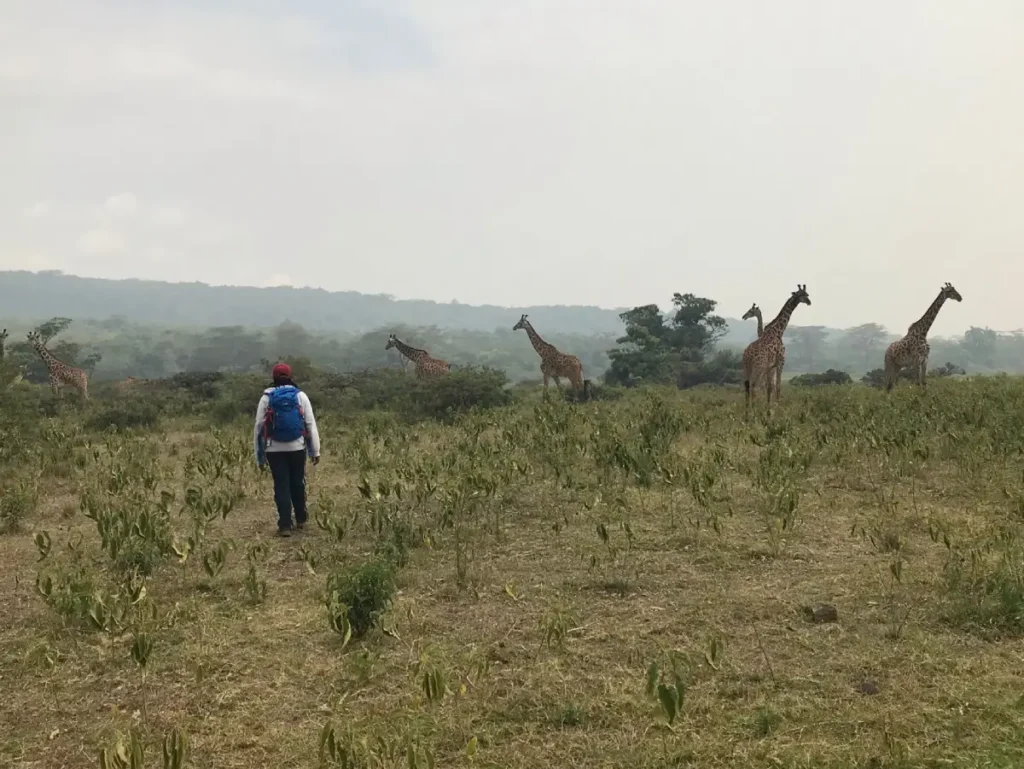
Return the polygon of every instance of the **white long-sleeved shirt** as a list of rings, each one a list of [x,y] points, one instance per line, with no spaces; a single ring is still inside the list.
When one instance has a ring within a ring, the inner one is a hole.
[[[306,429],[310,439],[310,456],[315,457],[320,456],[320,441],[317,427],[311,403],[306,393],[300,390],[298,394],[298,400],[302,411]],[[254,449],[258,463],[260,452],[260,444],[263,439],[263,431],[266,414],[269,404],[269,396],[275,388],[270,387],[265,390],[258,404],[254,432]],[[276,442],[268,438],[265,451],[272,452],[299,451],[306,448],[305,436],[300,436],[297,440],[285,442]]]

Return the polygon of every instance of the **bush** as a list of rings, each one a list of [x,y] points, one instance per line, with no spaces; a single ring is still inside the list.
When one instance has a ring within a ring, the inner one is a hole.
[[[942,378],[943,377],[962,376],[966,374],[966,370],[963,368],[951,362],[947,362],[941,366],[931,370],[928,373],[929,376]]]
[[[0,359],[0,389],[6,389],[17,381],[23,376],[21,368],[12,361],[4,359]]]
[[[1019,636],[1024,634],[1024,539],[1015,525],[1003,529],[965,549],[951,548],[944,572],[946,587],[952,600],[952,611],[950,619],[953,623],[975,631]]]
[[[174,375],[163,381],[164,386],[172,390],[183,390],[195,397],[205,400],[213,399],[217,394],[217,386],[224,378],[224,374],[220,372],[182,372]]]
[[[793,385],[806,386],[841,385],[852,384],[853,379],[847,372],[834,369],[830,369],[822,373],[806,373],[793,377],[790,381]]]
[[[24,480],[11,487],[0,489],[0,532],[15,532],[21,529],[23,521],[36,511],[39,497],[38,488],[34,482],[28,480]]]
[[[407,373],[393,369],[368,370],[354,375],[345,383],[345,400],[352,408],[360,410],[385,409],[408,421],[418,421],[426,419],[450,420],[459,413],[474,408],[486,409],[507,405],[514,399],[506,388],[507,378],[505,372],[493,369],[466,367],[437,379],[419,380]]]
[[[596,383],[592,380],[585,380],[585,387],[583,392],[578,392],[569,387],[561,389],[561,394],[564,400],[571,403],[578,403],[592,401],[617,401],[626,394],[626,388],[622,386]]]
[[[397,369],[386,369],[366,370],[353,374],[348,382],[348,396],[353,407],[358,410],[370,410],[382,408],[394,411],[404,411],[409,408],[410,384],[414,381],[409,374]]]
[[[927,374],[928,378],[942,378],[966,374],[965,369],[948,361],[940,367],[929,370]],[[860,379],[862,383],[875,387],[884,387],[885,381],[885,372],[882,367],[868,372]],[[899,380],[910,382],[916,382],[917,378],[916,370],[910,368],[900,370]]]
[[[468,367],[437,379],[425,380],[414,380],[410,399],[412,408],[408,416],[418,419],[450,420],[459,413],[473,409],[488,409],[508,405],[512,400],[512,396],[505,388],[508,380],[504,371],[488,368],[475,369]]]
[[[269,379],[256,374],[234,375],[222,381],[218,387],[219,393],[209,405],[209,415],[214,422],[225,424],[233,422],[244,415],[254,420],[258,402],[264,390],[271,384]]]
[[[688,389],[704,384],[721,385],[738,384],[742,382],[743,376],[742,354],[736,350],[724,349],[718,351],[705,361],[697,363],[683,363],[677,379],[677,384],[680,389]]]
[[[134,428],[152,428],[159,420],[161,415],[159,407],[152,400],[132,399],[125,399],[116,404],[102,407],[90,414],[85,421],[85,425],[89,430],[101,431],[112,429],[117,431]]]
[[[347,607],[347,614],[353,637],[360,637],[373,627],[380,617],[391,605],[395,591],[394,568],[389,560],[381,558],[372,560],[357,568],[332,574],[327,578],[326,601],[329,609],[340,606]]]

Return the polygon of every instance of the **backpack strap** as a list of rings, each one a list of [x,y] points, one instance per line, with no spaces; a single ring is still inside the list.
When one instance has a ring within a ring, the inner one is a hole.
[[[263,422],[263,431],[264,445],[268,446],[272,440],[272,433],[274,416],[273,407],[273,400],[276,389],[275,387],[264,393],[268,399],[268,403]]]

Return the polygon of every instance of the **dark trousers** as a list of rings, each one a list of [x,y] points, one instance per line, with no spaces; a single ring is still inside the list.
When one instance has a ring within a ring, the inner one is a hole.
[[[274,482],[274,496],[278,514],[278,529],[292,529],[292,508],[294,507],[296,523],[305,524],[307,516],[305,488],[305,473],[306,451],[304,450],[278,452],[268,451],[266,456]]]

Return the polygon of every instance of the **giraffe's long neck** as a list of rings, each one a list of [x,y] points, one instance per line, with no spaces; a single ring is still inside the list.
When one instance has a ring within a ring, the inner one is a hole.
[[[5,355],[5,339],[2,337],[0,337],[0,362],[4,361]]]
[[[779,313],[763,330],[761,335],[770,333],[779,338],[783,336],[792,315],[799,301],[796,297],[791,296],[786,302]]]
[[[67,368],[67,365],[60,361],[47,350],[43,344],[36,342],[33,345],[42,360],[47,367],[49,374],[62,368]]]
[[[538,354],[543,357],[548,353],[555,349],[552,345],[543,340],[528,321],[524,325],[532,345]]]
[[[755,316],[757,321],[757,331],[758,337],[762,336],[764,327],[762,312],[758,311]]]
[[[424,351],[414,348],[402,342],[396,338],[395,340],[395,345],[401,354],[411,361],[415,363],[423,359],[426,354]]]
[[[927,334],[946,298],[945,292],[940,292],[921,318],[910,326],[910,330],[915,332],[923,336]]]

